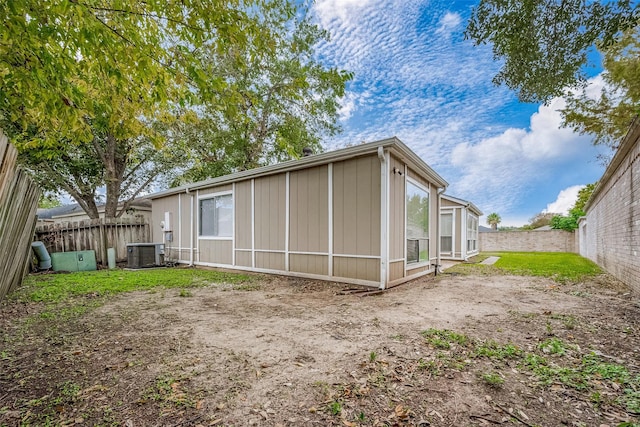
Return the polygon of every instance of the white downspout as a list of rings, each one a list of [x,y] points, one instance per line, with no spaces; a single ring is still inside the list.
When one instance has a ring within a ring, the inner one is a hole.
[[[438,270],[441,266],[441,236],[440,223],[441,219],[440,215],[441,205],[441,196],[445,191],[447,187],[441,187],[443,188],[438,188],[437,193],[437,235],[436,233],[437,238],[436,245],[436,259],[435,274],[437,276]]]
[[[194,229],[194,194],[190,191],[188,187],[186,189],[186,194],[190,194],[190,226],[189,228],[190,232],[190,236],[189,240],[190,244],[189,257],[189,266],[194,266],[194,247],[193,243]]]
[[[389,178],[388,167],[388,162],[383,147],[379,146],[377,152],[381,165],[381,191],[380,195],[381,199],[381,215],[380,219],[381,223],[380,248],[380,289],[385,289],[387,282],[388,260],[389,256],[388,233],[389,226],[388,221],[388,197]]]

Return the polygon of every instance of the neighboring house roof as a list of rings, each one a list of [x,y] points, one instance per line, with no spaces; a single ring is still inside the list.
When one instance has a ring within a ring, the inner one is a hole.
[[[474,213],[479,216],[483,215],[482,211],[474,204],[471,202],[445,194],[444,194],[440,196],[442,197],[442,198],[458,204],[462,205],[466,207]]]
[[[37,210],[37,215],[38,219],[51,219],[55,216],[65,215],[74,213],[76,210],[83,211],[77,203],[73,204],[44,209],[39,207]]]
[[[61,206],[45,209],[37,209],[37,216],[40,220],[57,218],[81,215],[85,214],[84,210],[77,203]],[[133,201],[130,207],[139,210],[151,210],[151,201],[147,199],[139,198]],[[99,214],[100,213],[104,212],[105,207],[104,203],[97,206]]]
[[[376,153],[379,148],[388,149],[395,155],[404,161],[414,169],[430,178],[434,183],[441,187],[446,188],[449,184],[418,156],[396,137],[373,142],[361,144],[343,149],[312,155],[298,159],[235,173],[173,188],[152,194],[144,197],[153,199],[183,192],[235,182],[284,172],[298,170],[349,159],[358,156]]]
[[[488,227],[487,227],[480,225],[479,228],[479,232],[497,232],[497,230],[493,230],[492,228]]]
[[[552,225],[546,225],[534,229],[531,231],[546,231],[554,229],[550,226]]]

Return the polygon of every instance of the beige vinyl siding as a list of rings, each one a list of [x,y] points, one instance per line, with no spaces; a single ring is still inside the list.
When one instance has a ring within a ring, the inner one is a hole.
[[[457,203],[453,202],[453,201],[442,198],[441,202],[441,206],[444,207],[458,207],[461,206]]]
[[[250,251],[240,251],[236,250],[235,253],[235,265],[241,267],[246,267],[251,268],[252,266],[252,252]]]
[[[190,261],[190,251],[186,248],[190,247],[191,243],[196,241],[195,230],[195,217],[192,221],[191,209],[192,195],[195,200],[195,193],[190,194],[180,193],[179,198],[180,210],[179,221],[178,217],[174,218],[174,227],[173,245],[181,247],[180,256],[180,260],[186,261]],[[193,221],[194,233],[192,241],[191,236],[191,227]]]
[[[401,171],[404,171],[404,163],[392,155],[390,163],[390,171],[391,171],[389,186],[389,254],[390,260],[399,259],[404,259],[405,231],[405,176],[392,172],[396,168]],[[391,277],[390,280],[395,280]]]
[[[404,277],[404,261],[399,261],[401,262],[394,262],[390,263],[389,276],[389,281],[393,282],[394,281],[400,279]]]
[[[232,241],[228,240],[211,240],[203,239],[199,241],[199,262],[232,265]]]
[[[178,252],[177,256],[179,257],[178,260],[184,262],[189,262],[190,260],[190,256],[191,252],[189,248],[187,247],[186,247],[182,249],[183,250],[173,252],[171,253],[175,253]],[[165,258],[166,260],[166,255]]]
[[[289,270],[293,272],[320,275],[328,275],[328,256],[324,255],[314,255],[290,254],[289,263]]]
[[[285,173],[273,176],[263,177],[255,180],[255,208],[254,215],[255,223],[254,227],[255,237],[255,248],[266,250],[285,250],[286,205],[285,201],[286,195],[286,186]]]
[[[326,165],[290,173],[290,241],[289,250],[301,252],[328,252],[328,167]]]
[[[361,280],[376,281],[376,282],[380,280],[380,261],[376,259],[339,257],[333,257],[333,273],[335,277],[354,278]]]
[[[407,175],[414,180],[421,184],[424,188],[428,189],[430,186],[430,182],[426,179],[419,175],[411,169],[407,167]],[[430,202],[431,203],[436,199],[431,199]],[[432,193],[429,197],[433,197]]]
[[[380,176],[380,162],[377,156],[369,156],[333,163],[333,230],[334,254],[372,255],[380,256],[380,202],[381,183]],[[364,278],[364,277],[349,275],[344,277]],[[335,269],[334,275],[339,276]],[[371,276],[367,272],[367,277]],[[375,273],[379,276],[379,272]]]
[[[416,267],[418,268],[407,269],[407,276],[417,275],[418,274],[428,271],[430,268],[430,266],[426,265],[422,265],[424,266]]]
[[[274,270],[285,271],[285,253],[261,252],[255,252],[256,262],[256,268]]]
[[[160,222],[164,221],[164,216],[165,212],[172,212],[172,220],[176,226],[178,219],[177,213],[178,211],[178,195],[173,195],[168,197],[152,200],[151,231],[151,236],[152,242],[159,243],[163,243],[164,231],[160,226]],[[175,242],[178,236],[174,229],[174,240]]]
[[[201,196],[205,196],[209,194],[211,194],[223,192],[227,192],[232,190],[232,185],[230,184],[226,184],[228,185],[224,185],[207,188],[202,189],[198,190],[198,195]]]
[[[235,233],[235,241],[236,249],[252,249],[252,238],[251,233],[252,229],[251,224],[251,180],[246,180],[235,184],[234,205]],[[248,265],[242,264],[237,265],[251,266],[250,261]]]

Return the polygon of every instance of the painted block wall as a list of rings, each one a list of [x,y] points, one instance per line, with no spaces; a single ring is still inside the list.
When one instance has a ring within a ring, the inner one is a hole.
[[[586,220],[580,223],[580,249],[582,255],[592,260],[620,280],[632,287],[636,292],[640,292],[640,125],[636,125],[627,137],[600,182],[593,199],[587,206]]]
[[[479,243],[480,251],[486,252],[497,251],[540,252],[578,252],[575,241],[574,232],[569,232],[562,230],[546,230],[542,231],[513,231],[479,232]]]

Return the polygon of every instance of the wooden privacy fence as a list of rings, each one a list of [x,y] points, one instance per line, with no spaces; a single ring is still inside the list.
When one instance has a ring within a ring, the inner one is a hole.
[[[36,227],[35,240],[43,241],[49,253],[88,250],[96,250],[96,260],[106,266],[107,260],[106,248],[114,248],[116,252],[116,261],[123,261],[127,260],[126,243],[150,243],[150,225],[143,219],[106,219],[102,219],[87,220],[40,225]]]
[[[17,167],[17,151],[0,129],[0,299],[19,286],[28,269],[31,250],[31,242],[36,222],[36,213],[40,190],[28,176],[25,171]]]

